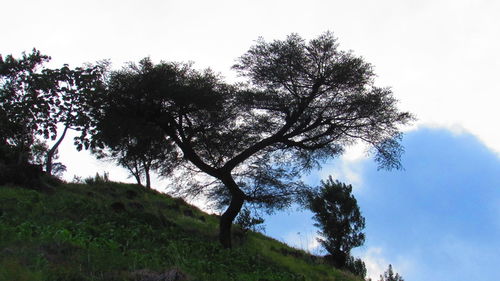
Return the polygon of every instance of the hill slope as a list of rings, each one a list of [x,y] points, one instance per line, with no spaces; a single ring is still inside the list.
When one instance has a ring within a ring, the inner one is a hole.
[[[43,192],[15,187],[0,187],[0,281],[27,280],[31,281],[44,280],[195,280],[242,280],[246,281],[295,280],[315,280],[360,281],[361,279],[323,264],[321,260],[258,233],[251,232],[244,235],[238,228],[234,228],[234,250],[221,249],[217,241],[217,230],[218,220],[216,216],[206,214],[182,201],[152,190],[146,190],[136,185],[108,182],[97,180],[84,184],[62,184],[51,192]]]

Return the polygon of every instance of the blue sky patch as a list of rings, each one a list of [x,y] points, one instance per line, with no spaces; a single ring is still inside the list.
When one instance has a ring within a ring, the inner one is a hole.
[[[355,194],[366,220],[367,241],[363,247],[352,252],[362,256],[372,249],[382,249],[379,257],[385,262],[392,263],[405,279],[414,281],[435,280],[494,280],[497,273],[496,265],[500,263],[500,243],[497,238],[500,237],[500,158],[493,152],[489,150],[476,138],[469,134],[458,134],[442,129],[430,129],[424,128],[406,134],[402,142],[406,151],[402,159],[404,171],[380,171],[371,159],[351,163],[361,179],[360,186],[355,187]],[[311,246],[315,231],[310,212],[282,212],[266,219],[267,234],[292,243],[299,247]],[[307,178],[316,185],[319,174],[324,175],[342,165],[340,158],[331,164],[324,166],[323,170],[312,174]]]

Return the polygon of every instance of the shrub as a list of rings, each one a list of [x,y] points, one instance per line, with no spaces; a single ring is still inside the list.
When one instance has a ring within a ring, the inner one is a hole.
[[[258,216],[257,217],[253,216],[252,216],[251,212],[248,208],[244,207],[240,212],[238,216],[235,221],[241,228],[244,233],[248,232],[249,230],[256,231],[263,231],[265,226],[261,225],[264,223],[264,219],[262,217]]]

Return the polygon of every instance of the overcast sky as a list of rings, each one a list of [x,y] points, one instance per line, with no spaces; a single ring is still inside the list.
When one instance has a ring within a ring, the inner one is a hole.
[[[339,38],[340,48],[352,50],[374,65],[378,86],[390,86],[400,101],[400,109],[413,112],[419,119],[405,137],[406,155],[404,161],[406,172],[377,172],[363,154],[353,153],[335,161],[309,176],[312,184],[332,174],[353,184],[367,220],[367,244],[356,253],[366,258],[372,276],[377,276],[391,262],[407,281],[440,280],[496,280],[490,261],[500,262],[491,249],[499,251],[497,236],[479,236],[487,230],[497,234],[500,223],[499,190],[500,129],[499,93],[500,43],[500,1],[487,0],[453,1],[434,0],[408,1],[397,0],[305,1],[188,1],[61,1],[14,1],[0,0],[2,33],[0,37],[0,53],[17,55],[34,47],[53,57],[51,65],[56,67],[68,62],[72,67],[102,59],[110,59],[116,68],[149,55],[154,60],[194,61],[198,68],[210,67],[231,80],[235,77],[229,67],[261,36],[267,40],[280,39],[293,32],[309,40],[330,29]],[[68,139],[61,151],[62,160],[68,167],[67,180],[76,175],[84,177],[106,169],[114,180],[127,180],[125,172],[110,165],[105,166],[83,153],[76,153]],[[308,214],[291,214],[290,218],[304,225],[302,232],[282,226],[278,231],[284,241],[301,241],[308,230],[314,236]],[[398,202],[394,207],[388,202]]]

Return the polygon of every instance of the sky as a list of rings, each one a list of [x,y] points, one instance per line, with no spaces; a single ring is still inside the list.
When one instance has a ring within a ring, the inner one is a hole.
[[[500,2],[492,0],[423,0],[279,1],[264,0],[242,1],[161,0],[124,1],[0,0],[2,33],[0,37],[0,54],[18,55],[35,47],[53,58],[50,66],[57,67],[67,62],[72,67],[109,58],[117,69],[127,62],[149,56],[155,61],[194,61],[197,68],[210,67],[232,81],[236,78],[231,66],[260,36],[267,40],[284,39],[289,33],[297,33],[306,39],[311,39],[330,29],[338,37],[341,49],[350,50],[372,64],[377,75],[376,85],[391,87],[401,110],[412,112],[419,119],[410,127],[405,128],[403,171],[378,171],[370,158],[358,146],[307,176],[308,183],[315,184],[331,175],[351,184],[367,221],[365,246],[355,250],[355,254],[364,258],[371,277],[378,277],[390,262],[407,281],[436,280],[497,280],[494,264],[500,264],[498,235],[500,224],[499,169],[500,165],[499,95],[500,85],[497,81],[500,65]],[[291,244],[316,251],[315,233],[310,214],[293,210],[267,218],[267,233]],[[69,167],[64,177],[70,181],[74,175],[85,177],[107,170],[113,180],[128,181],[126,172],[110,163],[101,163],[88,154],[76,152],[70,140],[66,140],[61,149],[61,161]],[[161,190],[162,182],[157,180],[153,183]]]
[[[422,128],[407,133],[402,141],[407,153],[401,158],[405,169],[400,171],[379,171],[373,160],[369,159],[352,160],[338,159],[324,165],[322,170],[309,175],[308,182],[318,184],[330,174],[336,178],[353,185],[354,193],[366,222],[366,243],[352,254],[363,259],[371,276],[384,271],[389,263],[408,280],[497,280],[498,271],[496,265],[500,264],[500,190],[500,158],[483,144],[478,138],[468,133],[455,133],[445,129]],[[284,212],[266,219],[266,233],[283,241],[287,241],[298,247],[317,253],[316,229],[310,225],[311,212]],[[287,227],[288,231],[283,234],[282,229]]]

